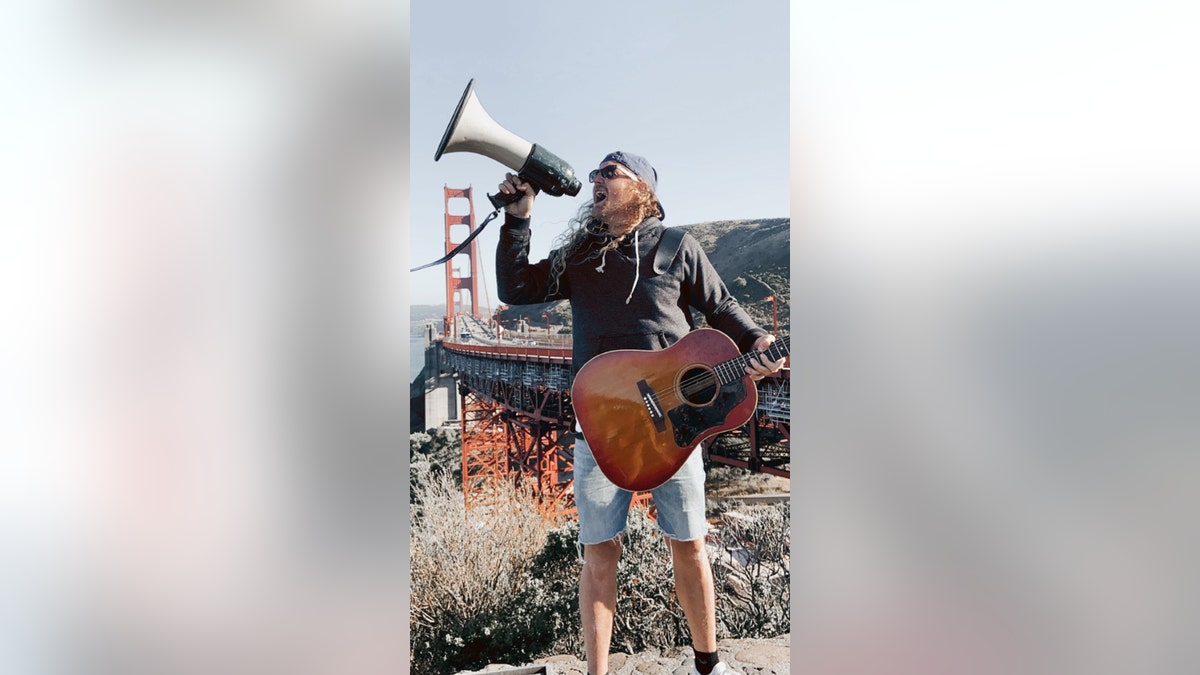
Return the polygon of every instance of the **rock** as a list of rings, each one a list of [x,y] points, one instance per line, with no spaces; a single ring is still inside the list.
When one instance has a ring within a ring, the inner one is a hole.
[[[768,639],[730,639],[719,641],[718,650],[723,660],[736,671],[748,675],[787,675],[790,671],[790,637],[786,635]],[[685,648],[669,650],[652,650],[635,654],[614,653],[609,656],[610,675],[690,675],[693,657],[692,648]],[[554,675],[587,675],[585,662],[572,655],[558,655],[536,660],[533,665],[546,665],[552,668]]]

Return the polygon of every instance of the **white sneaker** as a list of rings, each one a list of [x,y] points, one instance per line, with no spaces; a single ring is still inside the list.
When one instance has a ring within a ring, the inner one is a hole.
[[[710,675],[741,675],[743,674],[729,668],[724,662],[718,662]],[[699,672],[693,664],[692,675],[700,675]]]

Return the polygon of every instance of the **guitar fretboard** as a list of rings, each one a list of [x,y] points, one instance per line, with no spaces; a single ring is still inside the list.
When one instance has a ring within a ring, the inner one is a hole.
[[[760,355],[765,356],[765,361],[776,361],[789,355],[789,343],[790,335],[776,340],[767,349],[760,352],[754,351],[716,365],[714,369],[722,386],[746,377],[745,368],[749,366],[752,358]]]

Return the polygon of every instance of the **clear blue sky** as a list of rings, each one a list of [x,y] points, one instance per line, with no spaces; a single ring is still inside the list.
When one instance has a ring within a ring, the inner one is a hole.
[[[506,129],[555,153],[574,167],[585,186],[577,197],[540,195],[535,207],[532,255],[543,258],[568,220],[591,195],[585,174],[607,153],[618,148],[646,156],[659,172],[659,192],[670,226],[725,219],[789,216],[789,7],[783,0],[748,3],[620,0],[583,4],[534,0],[509,7],[476,0],[418,1],[411,5],[411,268],[443,255],[443,187],[474,187],[476,221],[480,222],[492,209],[483,192],[494,193],[507,168],[490,158],[468,153],[447,153],[436,163],[432,156],[467,82],[474,78],[476,95],[489,114]],[[441,266],[413,273],[410,294],[412,304],[439,304],[445,297]],[[501,215],[478,238],[489,300],[497,305],[493,261]]]

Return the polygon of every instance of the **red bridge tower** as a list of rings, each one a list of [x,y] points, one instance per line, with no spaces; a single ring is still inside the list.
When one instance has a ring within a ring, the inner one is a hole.
[[[466,250],[445,263],[446,284],[446,320],[443,333],[447,335],[452,334],[451,321],[455,314],[468,313],[480,319],[478,287],[477,280],[479,275],[477,242],[473,240]],[[472,196],[472,188],[454,188],[444,187],[445,219],[445,253],[449,253],[472,233],[476,227]],[[455,277],[455,266],[464,255],[468,260],[468,268],[465,274]],[[465,290],[470,295],[470,312],[462,311],[462,294]],[[465,200],[465,212],[452,213],[450,200],[455,200],[455,206],[464,206],[459,200]],[[465,233],[459,227],[460,238],[455,238],[454,227],[466,225]]]

